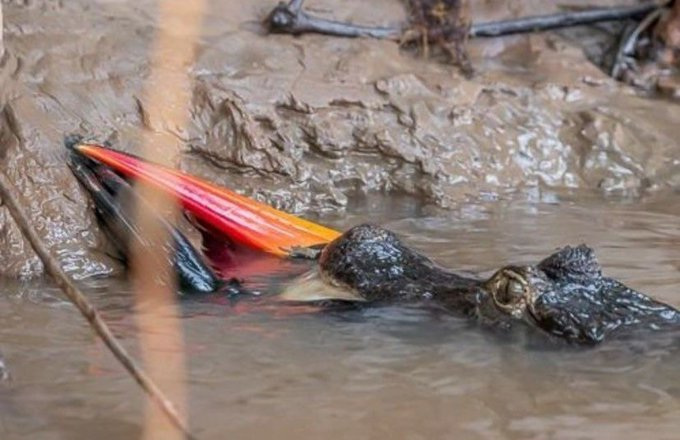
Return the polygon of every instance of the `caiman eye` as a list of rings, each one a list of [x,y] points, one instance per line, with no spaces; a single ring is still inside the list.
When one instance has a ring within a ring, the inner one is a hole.
[[[506,305],[507,306],[512,305],[520,301],[524,296],[525,292],[525,288],[523,284],[513,279],[510,279],[505,281],[498,291],[496,297],[497,302],[502,305]]]

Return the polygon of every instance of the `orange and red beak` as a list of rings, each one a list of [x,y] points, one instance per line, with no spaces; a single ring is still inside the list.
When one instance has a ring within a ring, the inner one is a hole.
[[[184,208],[199,220],[209,225],[239,243],[254,249],[280,256],[287,256],[292,249],[298,247],[308,247],[325,244],[340,236],[339,232],[275,209],[268,205],[251,199],[182,172],[145,161],[139,158],[92,143],[78,143],[73,147],[77,152],[106,165],[124,175],[138,180],[175,196]]]

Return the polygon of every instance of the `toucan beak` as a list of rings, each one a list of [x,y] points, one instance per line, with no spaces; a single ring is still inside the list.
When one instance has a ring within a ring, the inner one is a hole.
[[[230,237],[234,241],[254,249],[285,257],[294,248],[322,245],[331,241],[340,235],[339,232],[283,212],[263,203],[256,201],[177,170],[148,162],[136,157],[92,143],[83,142],[73,145],[73,149],[89,158],[104,164],[126,176],[138,180],[175,196],[184,208],[199,220]]]

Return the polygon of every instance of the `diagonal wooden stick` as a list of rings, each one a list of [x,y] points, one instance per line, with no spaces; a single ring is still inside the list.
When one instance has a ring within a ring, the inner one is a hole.
[[[127,352],[110,330],[97,310],[76,286],[47,248],[31,225],[26,215],[14,195],[16,192],[14,186],[10,182],[4,172],[0,172],[0,197],[14,219],[19,228],[43,263],[47,273],[51,275],[69,300],[75,305],[93,329],[117,359],[143,389],[177,429],[181,431],[189,440],[194,438],[189,432],[187,427],[180,417],[174,404],[165,396],[163,392]]]

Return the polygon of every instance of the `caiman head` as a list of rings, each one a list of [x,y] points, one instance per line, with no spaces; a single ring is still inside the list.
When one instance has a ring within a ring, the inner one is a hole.
[[[481,319],[506,321],[519,320],[553,335],[573,342],[584,343],[598,343],[615,330],[634,327],[656,329],[666,326],[680,324],[680,311],[633,290],[615,280],[603,276],[593,250],[585,245],[574,247],[565,247],[536,265],[503,267],[480,286],[483,292],[478,310]]]
[[[390,301],[411,301],[430,302],[467,316],[475,316],[484,323],[505,328],[521,322],[557,337],[579,343],[597,343],[616,330],[635,327],[660,328],[670,324],[680,327],[680,312],[629,288],[617,281],[603,276],[593,250],[584,245],[564,248],[535,265],[516,265],[503,267],[487,279],[457,274],[444,269],[422,255],[405,246],[395,234],[376,225],[360,225],[351,229],[325,247],[319,259],[319,274],[326,283],[353,294],[336,297],[343,300],[356,300],[371,303]],[[314,291],[324,290],[315,286]]]
[[[326,283],[345,291],[351,291],[353,296],[343,295],[337,299],[362,301],[372,303],[390,301],[424,301],[434,303],[454,312],[476,317],[486,324],[507,328],[516,323],[523,323],[560,338],[579,343],[598,343],[610,333],[625,328],[659,328],[673,325],[680,328],[680,311],[633,290],[613,279],[604,277],[593,250],[584,245],[573,247],[567,246],[535,265],[505,266],[486,279],[457,274],[444,269],[422,255],[405,246],[395,234],[376,225],[360,225],[351,229],[325,247],[319,259],[319,273]]]

